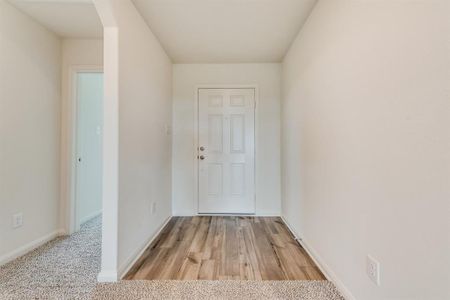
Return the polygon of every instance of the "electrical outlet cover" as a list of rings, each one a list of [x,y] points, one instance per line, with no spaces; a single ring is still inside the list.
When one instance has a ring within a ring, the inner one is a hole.
[[[18,213],[14,215],[13,216],[13,228],[15,229],[21,227],[23,224],[23,215],[22,213]]]
[[[372,256],[368,255],[367,257],[366,268],[368,269],[366,269],[368,277],[377,285],[380,286],[380,263],[375,259]]]

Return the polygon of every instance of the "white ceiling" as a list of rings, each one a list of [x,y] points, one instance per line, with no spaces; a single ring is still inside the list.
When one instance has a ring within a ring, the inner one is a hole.
[[[169,55],[175,63],[234,63],[257,62],[280,62],[317,0],[132,0]],[[62,37],[77,38],[95,38],[102,37],[102,25],[91,0],[8,0],[15,6],[42,24]]]
[[[282,59],[299,30],[309,14],[316,0],[132,0],[175,63],[203,63],[278,62]]]
[[[95,8],[91,0],[9,0],[9,2],[50,30],[62,37],[73,38],[98,38],[103,36],[103,28]]]

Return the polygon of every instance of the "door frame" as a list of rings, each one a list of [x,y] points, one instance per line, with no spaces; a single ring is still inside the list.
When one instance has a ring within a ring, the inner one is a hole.
[[[66,120],[63,123],[67,129],[62,133],[66,135],[65,143],[66,145],[65,161],[63,161],[63,165],[65,165],[65,173],[63,170],[63,180],[65,180],[66,187],[65,191],[61,191],[66,194],[61,196],[65,199],[66,234],[72,234],[80,229],[79,219],[77,220],[76,186],[77,170],[77,133],[78,113],[77,109],[78,105],[77,96],[77,75],[80,73],[104,73],[103,66],[99,65],[74,65],[69,68],[68,85],[67,91],[68,95],[65,113]]]
[[[216,216],[225,215],[237,215],[235,214],[223,214],[219,213],[215,214],[211,214],[199,213],[199,167],[197,155],[198,155],[199,141],[199,90],[202,89],[253,89],[255,97],[254,120],[255,124],[254,129],[254,141],[255,145],[254,150],[254,196],[255,212],[252,214],[237,214],[240,215],[257,215],[258,208],[257,203],[258,196],[257,193],[257,180],[258,158],[259,132],[258,128],[259,120],[259,86],[256,84],[208,84],[204,85],[196,85],[194,93],[194,127],[193,156],[192,154],[194,165],[194,194],[196,215],[212,215]]]

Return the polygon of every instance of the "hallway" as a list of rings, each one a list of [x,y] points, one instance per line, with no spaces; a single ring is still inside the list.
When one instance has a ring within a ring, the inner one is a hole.
[[[306,252],[294,239],[280,217],[271,217],[200,216],[196,217],[173,217],[162,231],[124,278],[129,279],[164,280],[170,279],[183,280],[326,280],[323,275]]]
[[[450,53],[450,0],[118,0],[0,0],[0,300],[137,299],[187,299],[418,300],[450,300]]]

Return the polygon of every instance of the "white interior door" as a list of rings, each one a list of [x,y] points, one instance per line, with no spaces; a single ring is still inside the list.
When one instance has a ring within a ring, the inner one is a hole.
[[[80,225],[100,213],[102,208],[102,132],[103,74],[101,73],[77,73],[77,90],[76,94],[77,108],[77,124],[76,128],[77,132],[77,155],[75,201],[76,229],[78,230]]]
[[[255,182],[255,89],[199,89],[199,142],[198,157],[199,179],[199,213],[234,213],[251,214],[255,213],[255,194],[254,190]]]

